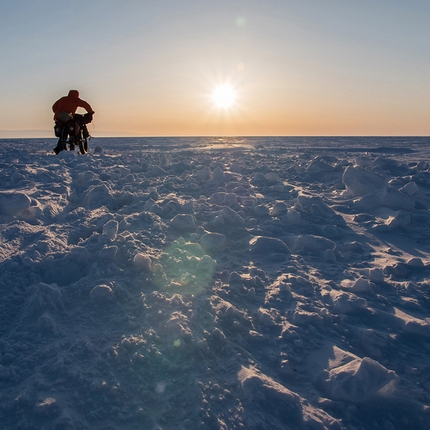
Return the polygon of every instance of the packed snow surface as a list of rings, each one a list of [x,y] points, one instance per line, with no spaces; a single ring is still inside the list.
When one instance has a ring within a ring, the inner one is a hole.
[[[54,140],[1,140],[0,203],[0,419],[2,430],[49,429],[178,429],[243,430],[312,429],[428,429],[430,420],[430,179],[429,138],[254,138],[93,138],[88,155],[64,151],[57,156],[53,155]]]

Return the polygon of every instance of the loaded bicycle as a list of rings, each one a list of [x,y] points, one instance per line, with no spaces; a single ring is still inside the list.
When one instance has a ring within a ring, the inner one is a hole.
[[[77,146],[81,154],[86,154],[88,151],[88,142],[91,137],[88,131],[87,125],[93,120],[93,113],[87,113],[85,114],[75,114],[65,122],[60,119],[56,120],[54,128],[55,136],[59,138],[57,145],[54,149],[55,154],[59,154],[63,150],[67,150],[74,151]]]

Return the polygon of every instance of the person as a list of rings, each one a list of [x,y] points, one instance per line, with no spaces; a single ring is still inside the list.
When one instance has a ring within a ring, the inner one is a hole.
[[[62,128],[65,124],[74,119],[75,114],[78,108],[80,107],[86,110],[88,114],[93,115],[94,111],[89,103],[81,99],[77,90],[70,90],[67,96],[64,96],[59,99],[53,104],[52,109],[54,113],[54,118],[55,124],[54,128],[56,136],[60,137]],[[54,148],[54,152],[57,154],[63,149],[61,146],[61,142],[59,141],[56,148]],[[79,129],[79,125],[75,120],[75,125],[76,133]]]
[[[89,113],[95,113],[89,103],[81,99],[80,99],[78,90],[70,90],[67,96],[63,96],[53,104],[52,109],[54,113],[54,121],[60,120],[62,122],[66,122],[71,119],[72,119],[78,108],[81,107],[85,109]],[[66,121],[63,120],[66,119]]]

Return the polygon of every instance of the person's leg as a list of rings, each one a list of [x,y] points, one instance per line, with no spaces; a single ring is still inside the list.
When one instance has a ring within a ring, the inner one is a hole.
[[[59,138],[56,146],[53,150],[56,155],[58,155],[64,148],[65,150],[65,142],[67,135],[66,130],[66,126],[65,124],[60,122],[61,121],[56,121],[54,128],[55,136]]]

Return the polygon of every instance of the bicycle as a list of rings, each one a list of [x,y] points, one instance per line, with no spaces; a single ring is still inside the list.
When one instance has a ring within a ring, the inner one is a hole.
[[[75,114],[72,119],[63,124],[61,121],[56,121],[54,128],[55,136],[59,138],[57,145],[54,149],[54,153],[57,155],[63,150],[67,150],[67,146],[69,146],[69,150],[74,151],[77,145],[81,154],[85,154],[88,153],[88,141],[91,137],[88,131],[87,124],[91,122],[93,117],[93,113],[87,113],[85,114]]]

